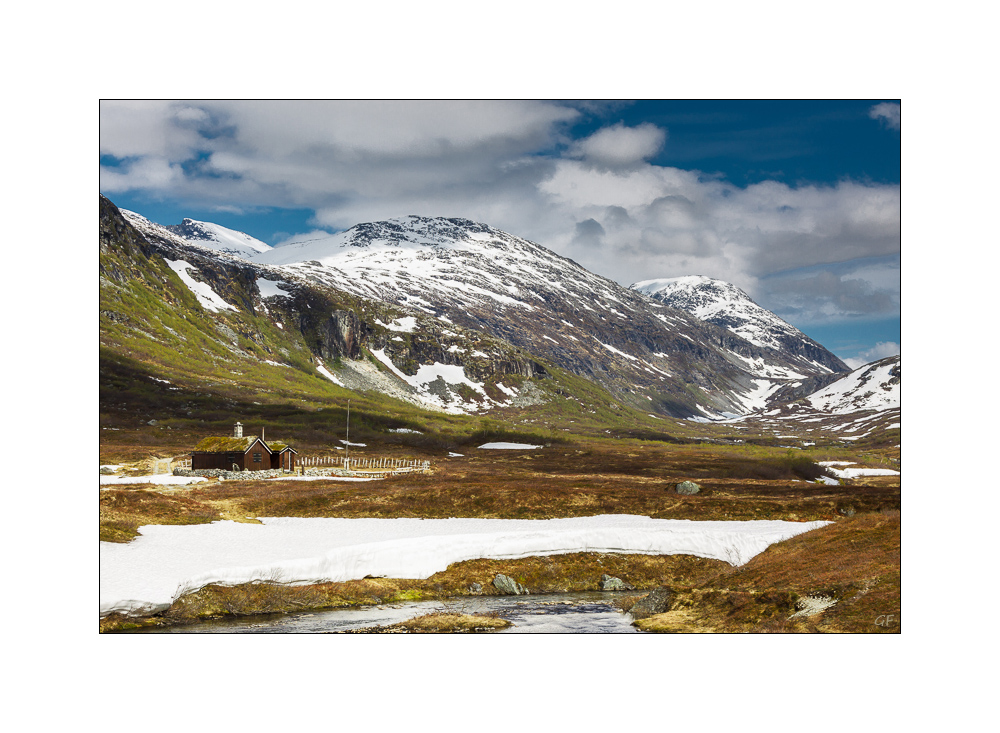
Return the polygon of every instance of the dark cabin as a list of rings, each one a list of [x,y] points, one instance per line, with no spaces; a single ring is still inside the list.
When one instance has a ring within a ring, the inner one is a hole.
[[[237,423],[232,437],[206,437],[192,451],[192,470],[209,469],[261,471],[276,468],[294,469],[296,452],[284,443],[275,443],[273,448],[281,448],[276,450],[266,444],[262,438],[254,436],[244,437],[242,433],[242,423]]]

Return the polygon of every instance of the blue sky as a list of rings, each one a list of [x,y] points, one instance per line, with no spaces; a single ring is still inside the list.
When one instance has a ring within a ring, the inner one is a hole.
[[[638,280],[694,274],[726,279],[854,365],[900,351],[900,108],[898,100],[807,101],[245,102],[101,102],[101,191],[117,204],[163,224],[175,224],[185,217],[215,222],[250,234],[272,245],[344,229],[360,222],[411,214],[471,218],[542,244],[625,286]]]

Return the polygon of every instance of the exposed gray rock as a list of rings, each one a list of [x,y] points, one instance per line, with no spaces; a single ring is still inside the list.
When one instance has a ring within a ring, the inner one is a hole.
[[[362,325],[357,315],[352,311],[338,309],[333,311],[325,322],[318,328],[320,356],[327,359],[337,359],[343,357],[355,359],[360,358],[362,354],[360,346],[361,335],[363,330]]]
[[[640,619],[668,611],[672,605],[673,599],[673,593],[667,587],[661,587],[654,590],[648,595],[636,602],[633,606],[630,612],[635,619]]]
[[[618,578],[603,574],[599,582],[599,587],[601,591],[628,591],[635,590],[635,587],[628,583]]]
[[[470,592],[476,594],[481,594],[482,590],[482,586],[478,583],[472,583],[469,588]]]
[[[492,581],[493,586],[502,593],[506,595],[527,595],[529,590],[507,576],[499,574]]]
[[[676,485],[676,489],[677,493],[685,495],[693,495],[699,493],[701,488],[699,484],[691,481],[683,481]]]
[[[112,468],[106,466],[100,468],[100,475],[115,475],[116,471]]]

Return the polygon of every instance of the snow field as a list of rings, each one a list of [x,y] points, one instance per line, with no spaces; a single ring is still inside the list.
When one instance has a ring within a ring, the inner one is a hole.
[[[300,584],[343,581],[371,576],[424,579],[456,562],[480,558],[508,559],[579,552],[654,554],[689,554],[741,565],[774,543],[828,524],[824,522],[663,520],[631,515],[605,515],[593,517],[541,520],[429,519],[261,518],[262,525],[224,521],[188,526],[149,525],[140,528],[140,537],[127,544],[100,542],[100,613],[166,609],[177,597],[212,583],[231,585],[265,579]]]

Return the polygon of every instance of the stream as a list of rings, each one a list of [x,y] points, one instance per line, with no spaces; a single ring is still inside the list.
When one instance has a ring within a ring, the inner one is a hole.
[[[580,592],[576,593],[519,596],[480,596],[375,606],[369,607],[230,619],[173,627],[141,629],[131,633],[327,633],[367,627],[391,625],[417,616],[443,611],[471,614],[478,613],[496,613],[512,622],[512,626],[496,633],[640,633],[631,623],[633,618],[611,606],[618,593]]]

